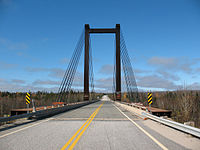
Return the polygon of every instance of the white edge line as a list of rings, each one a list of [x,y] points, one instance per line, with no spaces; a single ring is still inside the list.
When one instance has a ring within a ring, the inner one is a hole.
[[[142,117],[144,116],[137,113],[133,112],[130,113],[132,113],[141,119],[145,120],[145,118],[148,118],[146,117]],[[127,105],[123,104],[126,106],[129,106]],[[127,110],[129,111],[128,108]],[[116,103],[115,105],[117,105]],[[121,103],[120,102],[120,104],[121,104]],[[132,108],[132,107],[131,106],[131,108]]]
[[[169,149],[162,144],[156,139],[146,131],[140,126],[130,118],[124,113],[116,106],[113,104],[123,115],[127,118],[135,125],[149,137],[158,145],[164,150],[168,150]]]
[[[40,124],[48,121],[53,119],[54,118],[50,118],[48,119],[47,119],[38,123],[36,123],[34,124],[20,129],[6,134],[0,136],[0,138],[6,137],[7,136],[18,132],[32,127]]]

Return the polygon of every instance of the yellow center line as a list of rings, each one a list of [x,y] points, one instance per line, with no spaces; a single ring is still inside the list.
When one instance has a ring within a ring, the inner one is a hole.
[[[79,140],[83,134],[90,124],[94,118],[95,117],[102,106],[104,104],[101,104],[100,109],[99,107],[97,111],[96,111],[94,115],[89,122],[81,132],[72,144],[69,148],[68,150],[72,150]]]
[[[101,104],[93,113],[88,119],[77,131],[68,141],[61,149],[61,150],[65,150],[68,146],[74,139],[84,127],[93,116],[97,114],[96,113],[100,108],[103,104]]]

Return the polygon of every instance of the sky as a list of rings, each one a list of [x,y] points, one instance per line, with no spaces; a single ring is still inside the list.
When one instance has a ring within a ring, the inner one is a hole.
[[[57,1],[49,0],[16,0],[0,0],[0,90],[13,92],[20,91],[36,91],[40,90],[47,91],[57,91],[76,45],[80,36],[83,31],[85,24],[89,24],[91,28],[114,28],[116,24],[120,24],[126,43],[138,87],[138,89],[143,91],[152,90],[157,90],[161,91],[182,89],[185,88],[195,90],[200,90],[200,0],[129,0],[109,0],[94,1],[88,0],[61,0]],[[115,48],[115,35],[111,34],[93,34],[91,38],[94,71],[95,85],[97,91],[111,91]],[[81,89],[83,84],[83,54],[82,54],[74,82],[73,88]]]

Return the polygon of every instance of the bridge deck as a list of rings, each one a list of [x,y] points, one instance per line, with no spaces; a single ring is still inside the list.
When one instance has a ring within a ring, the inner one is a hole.
[[[125,116],[109,101],[101,101],[96,103],[74,110],[55,116],[51,118],[33,123],[25,127],[23,126],[14,130],[10,131],[6,131],[7,133],[0,134],[0,149],[13,150],[13,149],[18,150],[28,149],[37,150],[43,150],[47,149],[50,150],[61,149],[67,142],[77,131],[86,121],[95,110],[103,103],[104,103],[97,114],[94,119],[82,135],[78,141],[75,145],[74,149],[87,149],[85,150],[93,149],[100,150],[104,149],[106,150],[113,149],[111,150],[118,149],[118,150],[125,149],[135,149],[139,150],[146,149],[162,149],[160,146],[135,125]],[[143,120],[141,120],[135,116],[124,110],[121,107],[122,112],[135,122],[159,141],[161,145],[163,145],[170,149],[184,149],[183,147],[171,141],[146,127],[142,124]],[[75,141],[73,139],[72,143]],[[70,144],[67,148],[69,148]]]

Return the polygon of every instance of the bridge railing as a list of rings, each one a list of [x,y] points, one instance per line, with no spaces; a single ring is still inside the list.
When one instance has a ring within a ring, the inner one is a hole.
[[[27,118],[33,117],[36,118],[49,117],[66,111],[77,108],[93,103],[99,101],[97,100],[93,100],[95,101],[90,101],[80,102],[76,104],[70,105],[66,105],[62,107],[60,107],[48,109],[38,111],[26,114],[17,115],[8,117],[0,117],[0,123],[11,121],[18,119]]]
[[[199,128],[191,127],[193,126],[184,125],[184,124],[173,121],[159,117],[143,111],[141,114],[142,115],[144,116],[142,117],[148,118],[157,122],[161,123],[170,127],[189,134],[197,137],[200,138],[200,130]],[[141,106],[142,107],[138,107],[138,105],[128,103],[124,102],[120,102],[120,103],[133,107],[144,110],[146,110]]]

